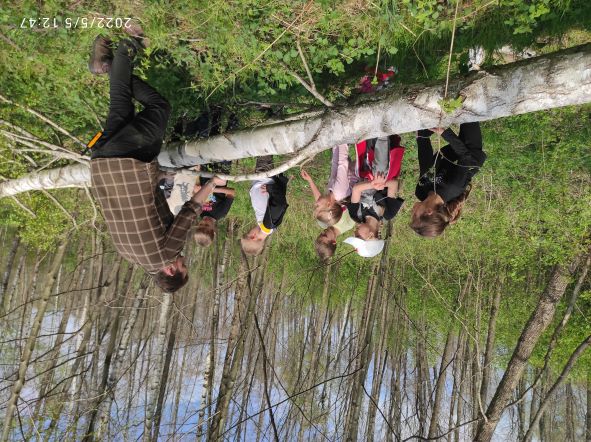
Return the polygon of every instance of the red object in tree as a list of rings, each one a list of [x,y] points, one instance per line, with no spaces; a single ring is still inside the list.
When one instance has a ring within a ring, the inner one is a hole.
[[[381,89],[387,85],[389,81],[395,74],[395,68],[391,67],[384,73],[379,70],[376,72],[375,68],[366,67],[365,71],[369,73],[360,79],[359,85],[359,89],[361,93],[368,93],[376,91]],[[373,81],[375,77],[376,82]]]

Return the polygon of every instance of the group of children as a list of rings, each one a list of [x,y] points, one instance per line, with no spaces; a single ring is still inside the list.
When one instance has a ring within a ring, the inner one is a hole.
[[[313,244],[318,255],[324,262],[335,254],[338,236],[352,232],[343,242],[352,246],[361,257],[374,257],[382,251],[385,243],[380,237],[382,223],[395,217],[405,201],[399,196],[399,176],[405,151],[398,134],[363,141],[355,145],[355,160],[349,158],[349,146],[344,144],[333,147],[331,169],[325,193],[321,192],[307,171],[301,168],[301,177],[308,182],[314,200],[313,215],[322,230]],[[440,235],[447,226],[457,220],[470,189],[471,179],[485,161],[486,155],[482,149],[482,140],[479,123],[461,124],[459,136],[449,129],[436,128],[417,131],[417,142],[420,172],[415,194],[418,200],[412,208],[410,226],[421,236],[432,237]],[[246,255],[257,256],[263,251],[267,239],[281,223],[288,207],[286,196],[288,178],[282,173],[271,177],[253,181],[249,192],[256,222],[241,238],[241,246]],[[208,247],[214,240],[218,221],[229,212],[236,191],[226,186],[216,187],[204,205],[194,236],[198,245]],[[273,169],[273,156],[257,157],[255,172],[264,172]],[[434,132],[440,135],[448,144],[435,152],[429,139]],[[185,197],[181,196],[167,200],[172,211],[181,206]],[[173,184],[178,191],[189,185],[181,180]]]
[[[161,180],[157,162],[172,106],[157,91],[134,74],[134,60],[150,43],[138,23],[124,28],[129,37],[120,41],[116,48],[108,38],[100,35],[94,40],[88,67],[93,74],[109,76],[109,112],[104,129],[95,136],[87,146],[91,151],[90,171],[93,191],[100,206],[115,248],[127,260],[144,268],[164,291],[173,293],[187,283],[189,274],[182,251],[195,220],[200,217],[193,237],[199,245],[207,247],[214,241],[218,222],[230,209],[236,193],[218,176],[196,183],[195,176],[182,182],[181,173]],[[326,194],[322,195],[306,170],[300,173],[310,185],[315,202],[314,215],[323,230],[315,241],[317,253],[324,261],[335,254],[337,236],[349,231],[354,233],[344,241],[364,257],[374,257],[382,251],[385,242],[380,239],[381,222],[394,218],[404,203],[398,195],[398,181],[404,150],[397,135],[363,141],[355,146],[355,162],[349,161],[347,144],[333,147],[332,167]],[[411,210],[411,227],[422,236],[438,236],[450,224],[457,220],[470,189],[471,179],[485,161],[479,123],[461,124],[458,136],[450,129],[435,128],[416,132],[420,171],[415,193],[418,200]],[[241,238],[241,247],[247,255],[259,255],[269,237],[282,222],[288,206],[286,198],[288,179],[283,173],[252,182],[250,195],[256,222]],[[219,117],[215,124],[194,124],[200,136],[213,136],[219,128]],[[272,171],[273,157],[257,157],[256,172]],[[430,139],[434,131],[450,144],[433,151]],[[229,173],[229,162],[215,164],[216,172]],[[134,101],[139,102],[144,109],[136,113]],[[228,123],[228,130],[236,125]]]

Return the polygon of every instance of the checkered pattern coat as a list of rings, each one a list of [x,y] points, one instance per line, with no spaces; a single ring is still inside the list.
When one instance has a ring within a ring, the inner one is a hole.
[[[201,205],[188,200],[176,217],[171,214],[163,194],[157,187],[157,177],[158,171],[157,162],[146,163],[130,158],[98,158],[91,161],[91,179],[94,193],[102,209],[106,223],[116,249],[126,260],[139,265],[151,273],[158,271],[175,260],[183,248],[194,220],[201,211]]]

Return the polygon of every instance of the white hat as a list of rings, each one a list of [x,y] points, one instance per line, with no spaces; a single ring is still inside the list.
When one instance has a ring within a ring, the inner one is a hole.
[[[355,237],[349,237],[343,241],[354,247],[356,251],[360,256],[368,258],[374,257],[378,255],[383,249],[385,244],[385,240],[375,239],[365,240]]]

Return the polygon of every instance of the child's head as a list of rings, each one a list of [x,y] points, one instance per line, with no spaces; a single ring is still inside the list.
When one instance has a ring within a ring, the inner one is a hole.
[[[440,236],[448,225],[453,224],[458,220],[460,216],[467,197],[472,187],[468,186],[463,194],[446,203],[441,198],[437,199],[435,193],[431,194],[423,201],[418,202],[414,204],[411,213],[411,220],[410,227],[418,234],[424,237],[435,237]]]
[[[245,233],[241,239],[241,247],[245,254],[251,256],[256,256],[261,254],[264,248],[267,236],[261,229],[258,225],[254,225],[249,231]]]
[[[195,231],[194,238],[197,244],[202,247],[209,247],[214,241],[217,228],[216,221],[215,219],[208,216],[204,216],[201,220],[197,226]]]
[[[379,233],[380,223],[377,219],[367,215],[364,222],[356,225],[354,233],[356,237],[364,240],[377,239],[379,238]]]
[[[315,248],[318,255],[322,261],[326,261],[334,255],[336,250],[336,232],[333,227],[329,227],[322,231],[319,235],[315,241]]]
[[[323,223],[328,226],[331,226],[335,224],[341,219],[342,213],[342,208],[340,204],[333,199],[332,194],[322,196],[315,202],[314,209],[314,214],[315,218]]]

